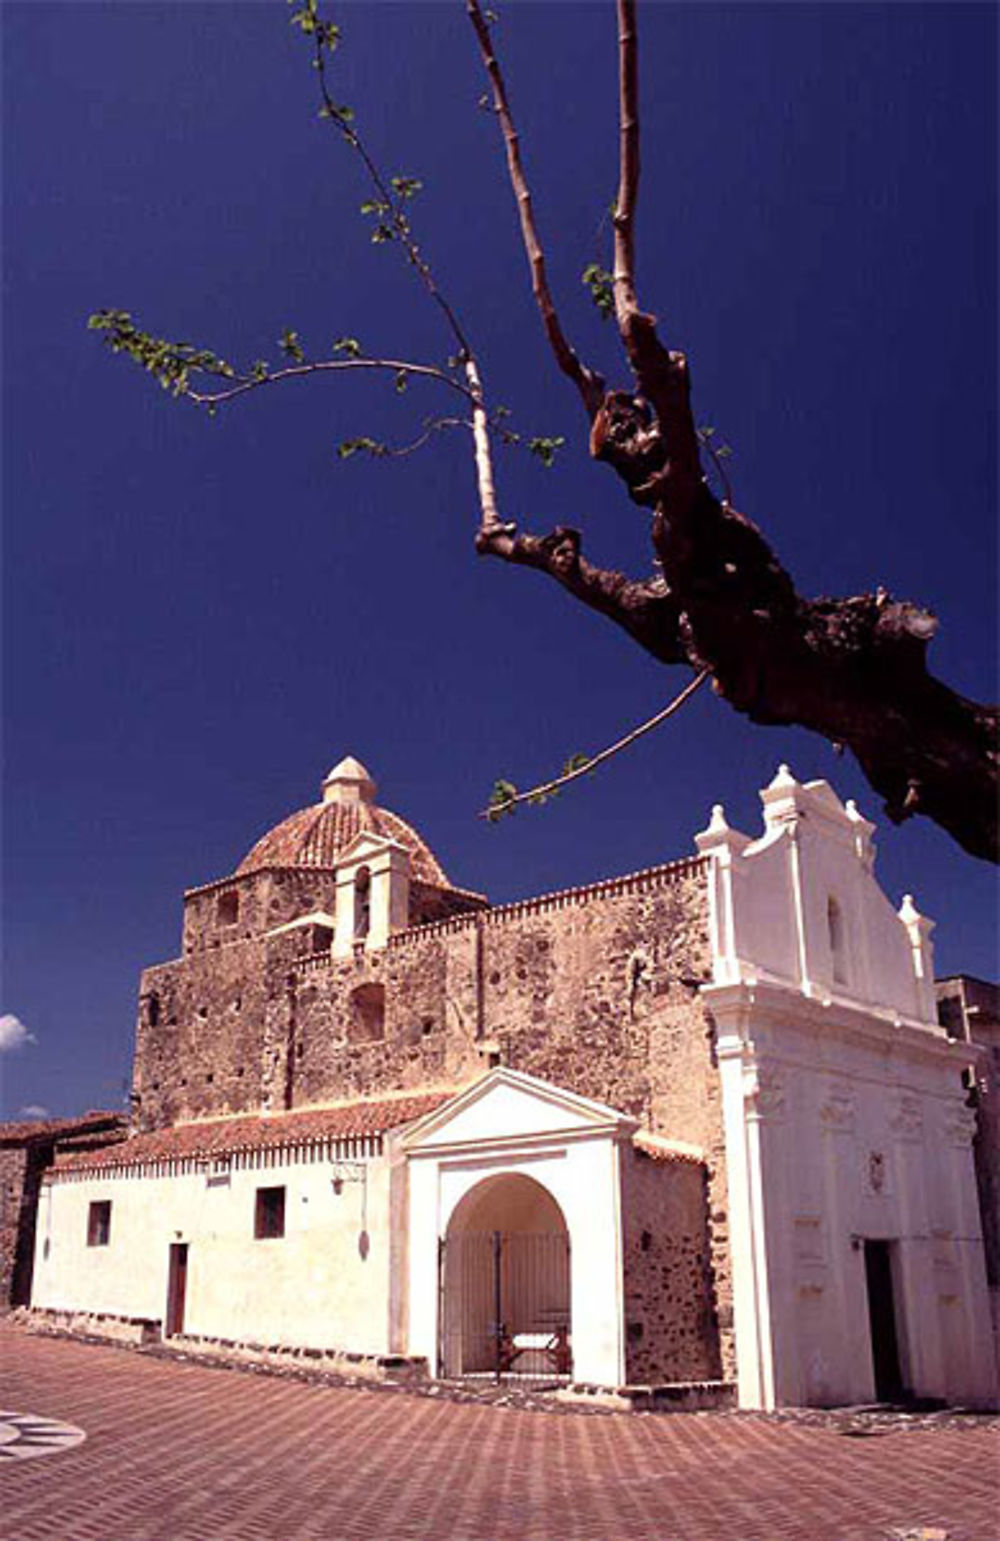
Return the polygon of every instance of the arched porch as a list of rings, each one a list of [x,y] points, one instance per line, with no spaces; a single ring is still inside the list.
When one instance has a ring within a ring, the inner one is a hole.
[[[522,1173],[506,1172],[485,1177],[466,1193],[453,1211],[441,1245],[439,1373],[448,1378],[483,1377],[542,1380],[568,1379],[572,1369],[570,1235],[560,1204],[542,1183]]]

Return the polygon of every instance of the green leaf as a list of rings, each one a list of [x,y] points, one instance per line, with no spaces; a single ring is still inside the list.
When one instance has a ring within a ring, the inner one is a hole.
[[[405,369],[400,369],[396,374],[394,380],[394,387],[397,393],[401,394],[406,390],[408,382],[408,371]]]
[[[303,362],[306,356],[297,332],[286,328],[283,332],[278,344],[282,352],[296,362]]]
[[[614,314],[614,298],[613,275],[596,263],[591,263],[585,268],[581,277],[582,283],[589,289],[592,300],[603,320],[609,320]]]
[[[333,345],[333,351],[344,354],[351,358],[358,358],[362,352],[360,343],[356,338],[345,336],[338,339]]]
[[[556,452],[564,445],[565,441],[564,437],[543,437],[537,436],[530,439],[527,446],[530,452],[539,458],[548,469],[553,465]]]
[[[236,371],[222,358],[210,350],[197,348],[183,340],[175,342],[153,336],[140,328],[128,312],[118,309],[106,309],[94,313],[88,320],[88,328],[104,333],[103,341],[115,353],[125,353],[158,381],[163,389],[170,390],[176,398],[189,390],[192,370],[227,379],[236,377]]]
[[[340,442],[337,450],[339,458],[346,459],[359,452],[365,452],[377,457],[387,455],[387,449],[385,445],[367,436],[362,436]]]
[[[411,199],[423,186],[423,182],[416,178],[404,176],[393,176],[391,180],[391,186],[401,199]]]
[[[582,769],[590,763],[591,757],[583,753],[577,752],[570,756],[565,763],[562,774],[567,775]]]
[[[495,822],[500,818],[515,812],[514,800],[517,796],[517,787],[512,783],[503,779],[498,779],[494,784],[489,800],[487,812],[487,817],[491,822]]]

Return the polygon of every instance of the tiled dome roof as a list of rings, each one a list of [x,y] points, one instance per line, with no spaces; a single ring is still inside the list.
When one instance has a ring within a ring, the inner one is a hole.
[[[348,756],[332,770],[323,785],[323,801],[295,812],[259,839],[236,870],[239,875],[269,867],[334,867],[344,849],[362,830],[396,840],[410,852],[413,878],[441,887],[451,887],[445,872],[419,834],[399,816],[375,804],[375,783],[358,760]]]

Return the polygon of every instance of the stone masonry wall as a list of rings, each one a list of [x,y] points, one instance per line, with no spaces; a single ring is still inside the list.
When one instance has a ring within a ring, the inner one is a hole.
[[[262,943],[255,939],[192,954],[188,959],[148,969],[142,974],[133,1077],[134,1123],[139,1131],[160,1127],[180,1119],[250,1110],[260,1105],[265,1007]]]
[[[13,1286],[19,1246],[21,1219],[28,1160],[28,1149],[21,1147],[0,1147],[0,1307],[19,1303],[13,1299]]]
[[[710,1249],[705,1169],[691,1160],[655,1160],[635,1149],[622,1154],[622,1199],[627,1381],[633,1385],[719,1379],[721,1371]]]

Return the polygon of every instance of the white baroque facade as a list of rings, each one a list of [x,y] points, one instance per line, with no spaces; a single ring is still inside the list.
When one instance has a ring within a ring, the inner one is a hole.
[[[800,786],[784,767],[762,795],[766,831],[756,842],[728,828],[720,808],[697,844],[712,856],[713,981],[703,992],[716,1021],[728,1159],[740,1404],[751,1407],[869,1402],[906,1392],[919,1397],[985,1404],[995,1391],[988,1298],[971,1147],[975,1123],[963,1081],[971,1048],[948,1038],[936,1019],[930,928],[908,895],[895,913],[875,881],[871,825],[821,781]]]

